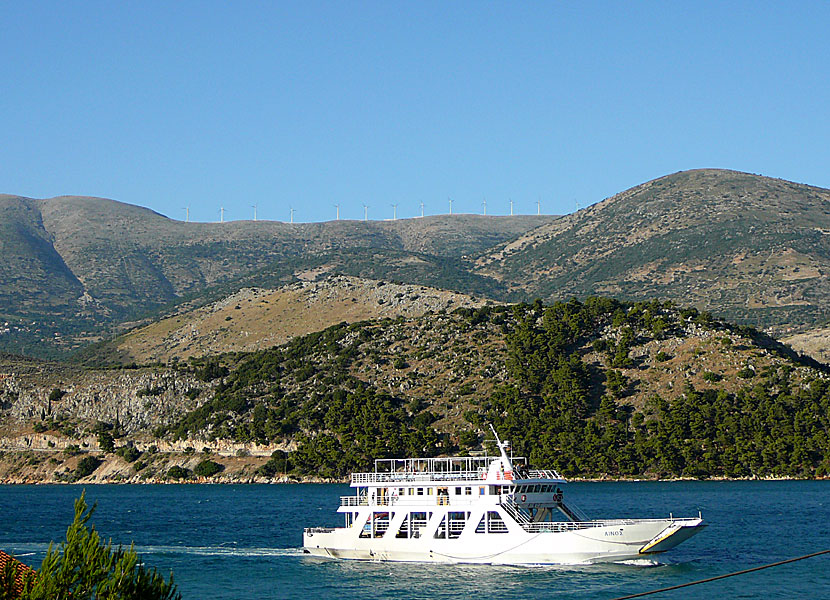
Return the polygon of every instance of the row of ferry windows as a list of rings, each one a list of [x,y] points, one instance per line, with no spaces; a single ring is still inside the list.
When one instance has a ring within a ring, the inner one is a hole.
[[[516,493],[520,494],[523,493],[548,493],[553,492],[557,487],[553,485],[548,485],[536,484],[534,485],[521,485],[517,486]]]
[[[470,516],[470,512],[447,512],[433,532],[433,537],[437,539],[454,539],[459,537],[464,529]],[[424,530],[433,513],[429,512],[410,512],[404,518],[393,537],[400,538],[420,538],[425,534]],[[380,538],[387,534],[390,524],[394,518],[396,512],[373,512],[367,518],[361,529],[360,538]],[[475,533],[508,533],[507,528],[501,516],[495,511],[488,511],[480,517],[475,529]],[[351,525],[358,513],[347,513],[347,527]]]
[[[473,495],[473,487],[434,488],[428,487],[411,487],[409,488],[390,488],[391,492],[400,496],[407,495],[449,495],[451,489],[454,495]],[[550,493],[556,490],[556,485],[536,484],[534,485],[521,485],[515,486],[515,493],[519,494],[526,493]],[[511,492],[511,486],[489,486],[491,490],[491,495],[505,494]],[[486,486],[478,487],[478,495],[486,495]]]

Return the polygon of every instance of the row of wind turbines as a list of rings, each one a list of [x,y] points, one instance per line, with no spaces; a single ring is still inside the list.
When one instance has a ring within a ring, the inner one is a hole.
[[[224,223],[226,210],[223,205],[219,207],[219,223]],[[185,211],[185,222],[190,222],[190,205],[181,208]],[[398,203],[392,203],[392,220],[397,220],[397,211]],[[294,207],[289,207],[289,223],[293,224],[295,211]],[[253,210],[253,221],[258,221],[257,212],[258,204],[250,205]],[[509,215],[514,217],[514,203],[512,199],[509,199]],[[368,213],[369,205],[363,203],[364,215],[363,221],[368,221]],[[482,203],[482,215],[487,216],[487,201],[485,197]],[[340,221],[340,204],[334,204],[333,206],[336,210],[336,220]],[[452,198],[448,197],[449,211],[448,215],[453,215],[453,202]],[[425,216],[424,209],[425,205],[422,200],[420,203],[420,214],[418,218],[422,218]],[[541,215],[541,199],[536,202],[537,208],[537,215]],[[579,205],[577,201],[576,207],[579,211]]]

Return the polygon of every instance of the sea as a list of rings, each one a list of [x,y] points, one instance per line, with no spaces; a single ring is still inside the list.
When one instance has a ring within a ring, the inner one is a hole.
[[[85,488],[87,502],[98,504],[91,521],[100,534],[115,545],[134,545],[145,563],[165,574],[172,572],[184,599],[215,600],[296,599],[501,599],[510,600],[556,598],[610,599],[700,580],[830,549],[830,481],[680,481],[672,482],[571,482],[566,489],[569,499],[593,518],[696,516],[700,510],[709,527],[690,540],[654,560],[635,561],[628,564],[519,567],[476,565],[466,566],[339,561],[305,556],[301,549],[303,527],[341,525],[336,511],[340,496],[352,494],[347,484],[225,485],[8,485],[0,486],[0,548],[37,569],[51,541],[62,542],[73,513],[73,502]],[[768,569],[649,596],[664,599],[699,598],[830,599],[830,553]]]

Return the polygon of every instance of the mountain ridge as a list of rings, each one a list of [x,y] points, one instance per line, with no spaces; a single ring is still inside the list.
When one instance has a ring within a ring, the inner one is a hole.
[[[0,305],[6,306],[10,333],[0,336],[0,347],[30,354],[43,354],[50,347],[75,348],[110,332],[115,325],[150,314],[189,296],[194,298],[216,286],[232,285],[260,271],[280,284],[297,281],[297,270],[306,271],[342,262],[340,255],[354,254],[358,263],[372,263],[371,251],[397,255],[397,261],[409,264],[404,270],[415,283],[433,283],[436,264],[447,263],[451,269],[443,278],[465,279],[456,261],[549,220],[553,217],[522,216],[507,218],[459,215],[388,221],[337,221],[296,224],[268,221],[234,221],[226,223],[189,223],[173,220],[149,209],[102,198],[66,196],[40,200],[0,194],[0,231],[6,231],[4,253],[12,258],[1,270],[5,284],[0,284]],[[378,263],[373,271],[382,273],[386,267]],[[359,264],[351,266],[351,271],[360,271]]]
[[[830,311],[830,290],[824,276],[830,269],[830,190],[728,170],[703,169],[676,173],[647,182],[504,243],[476,259],[476,272],[503,282],[511,290],[549,300],[603,294],[630,299],[665,298],[688,303],[742,321],[766,326],[775,321],[803,325],[822,320]],[[777,311],[783,316],[769,318],[762,314]]]

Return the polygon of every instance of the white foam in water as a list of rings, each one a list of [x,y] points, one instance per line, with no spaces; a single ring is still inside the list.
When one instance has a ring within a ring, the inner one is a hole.
[[[617,561],[613,564],[627,565],[631,566],[646,567],[652,567],[661,566],[665,564],[653,559],[639,558],[641,559],[634,559],[619,561]]]
[[[135,550],[141,554],[145,553],[160,554],[184,554],[204,556],[227,556],[231,557],[250,556],[303,556],[302,549],[298,548],[239,548],[223,546],[209,546],[201,547],[179,546],[136,546]]]

